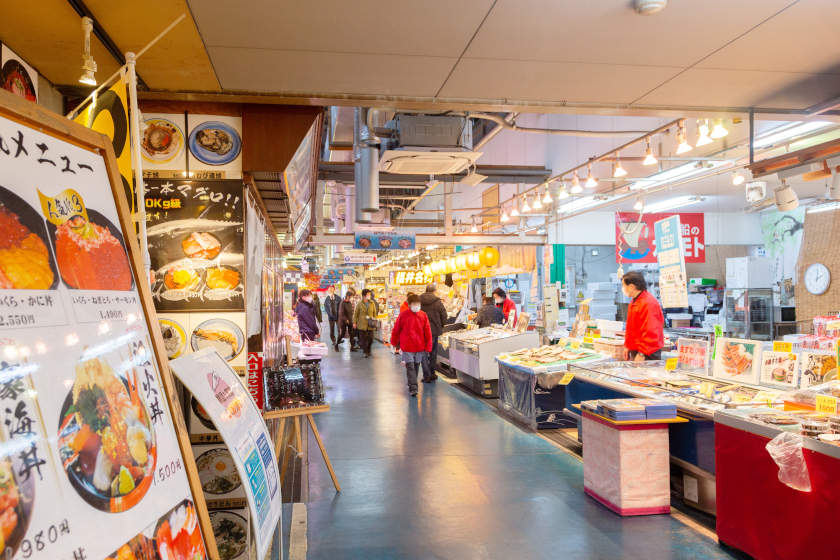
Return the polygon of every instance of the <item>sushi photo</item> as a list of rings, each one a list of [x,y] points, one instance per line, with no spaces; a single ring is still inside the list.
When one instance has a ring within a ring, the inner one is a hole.
[[[57,277],[54,263],[47,245],[47,237],[43,222],[38,214],[21,199],[6,189],[0,187],[0,230],[0,289],[51,289],[57,287]]]
[[[182,133],[178,126],[166,119],[159,118],[155,118],[144,121],[145,126],[141,142],[142,153],[144,158],[152,162],[163,162],[171,160],[180,152],[184,142]]]
[[[194,232],[182,240],[181,244],[184,254],[187,258],[198,259],[211,260],[217,257],[221,251],[222,247],[220,240],[213,234],[206,232]]]

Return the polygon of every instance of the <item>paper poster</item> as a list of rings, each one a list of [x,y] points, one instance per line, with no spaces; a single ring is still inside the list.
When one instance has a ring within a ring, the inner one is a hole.
[[[149,179],[146,183],[147,237],[154,279],[153,294],[157,311],[244,311],[244,263],[243,185],[241,181],[197,181]]]
[[[158,322],[168,359],[175,359],[190,352],[191,351],[190,340],[190,318],[188,313],[173,313],[169,314],[157,313]]]
[[[764,241],[764,249],[773,262],[773,282],[778,284],[781,290],[777,304],[786,305],[791,305],[793,297],[793,287],[797,279],[796,266],[803,237],[805,216],[805,208],[801,207],[789,212],[767,211],[760,213],[761,228]]]
[[[696,371],[701,370],[705,372],[708,370],[709,356],[709,342],[705,340],[682,338],[677,339],[678,369]]]
[[[233,367],[244,372],[247,358],[247,341],[244,333],[245,327],[246,313],[240,312],[196,313],[189,314],[189,326],[188,343],[190,352],[195,352],[211,346]]]
[[[764,351],[761,357],[760,384],[773,385],[789,388],[796,388],[798,384],[797,373],[797,354],[795,353],[772,351]]]
[[[36,70],[5,45],[0,46],[0,86],[4,89],[24,98],[37,103],[38,95],[38,74]]]
[[[616,212],[615,216],[616,226],[616,263],[656,263],[656,244],[654,224],[658,221],[673,216],[679,216],[681,226],[680,230],[682,239],[685,261],[689,263],[705,263],[704,213],[681,213],[677,214],[667,213],[641,214],[629,212]]]
[[[262,214],[258,209],[256,201],[251,193],[246,191],[246,233],[245,237],[246,251],[245,263],[247,268],[246,277],[247,287],[245,292],[247,300],[245,308],[249,311],[247,318],[246,336],[260,335],[261,330],[261,314],[260,314],[262,294],[261,288],[262,276],[262,270],[264,265],[267,227]]]
[[[761,348],[761,343],[757,341],[721,337],[716,340],[716,349],[713,372],[714,377],[742,383],[757,384],[759,379]]]
[[[801,371],[799,384],[801,388],[806,388],[814,385],[818,385],[834,379],[838,379],[837,359],[835,353],[802,352],[800,360],[800,371]]]
[[[683,308],[688,307],[687,281],[680,221],[680,216],[676,215],[657,221],[654,225],[657,248],[657,258],[660,274],[660,300],[663,308]]]
[[[247,507],[245,491],[243,484],[230,452],[226,446],[220,442],[212,444],[200,444],[192,446],[199,477],[207,506],[211,509],[218,509],[236,507]]]
[[[144,178],[175,178],[182,179],[186,178],[188,148],[187,144],[186,127],[186,118],[184,114],[152,113],[143,113],[140,133],[142,162]]]
[[[247,508],[240,508],[234,509],[226,508],[226,509],[211,511],[210,518],[218,549],[222,560],[246,560],[250,559],[249,550],[249,512]]]
[[[0,151],[0,374],[0,477],[8,482],[0,486],[0,522],[3,533],[3,559],[67,560],[117,558],[118,551],[141,541],[150,547],[152,558],[165,558],[158,551],[180,539],[196,558],[206,557],[183,460],[157,367],[103,158],[102,156],[0,116],[0,137],[10,151]]]
[[[242,117],[230,116],[187,114],[188,133],[186,140],[188,155],[189,177],[195,179],[242,179]]]
[[[416,246],[415,236],[413,233],[397,232],[365,232],[355,232],[354,245],[354,249],[375,250],[414,250]],[[345,263],[349,262],[345,258]]]
[[[171,362],[172,369],[180,380],[202,405],[220,432],[235,464],[246,493],[255,531],[258,558],[264,558],[281,517],[280,482],[271,439],[262,416],[238,376],[213,349],[209,348]]]

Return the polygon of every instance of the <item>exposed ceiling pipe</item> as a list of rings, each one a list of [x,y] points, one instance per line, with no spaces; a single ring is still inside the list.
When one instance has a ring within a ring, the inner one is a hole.
[[[356,107],[354,125],[354,167],[356,183],[356,198],[357,205],[362,212],[375,212],[379,210],[379,140],[373,133],[367,122],[369,109]],[[358,152],[358,159],[355,158]]]
[[[521,132],[559,135],[564,136],[589,137],[597,137],[597,138],[646,134],[648,131],[596,131],[586,130],[552,129],[528,127],[523,127],[516,125],[515,120],[511,123],[506,119],[496,115],[481,113],[473,113],[469,112],[464,114],[467,118],[473,118],[489,120],[495,122],[500,126],[505,129]]]

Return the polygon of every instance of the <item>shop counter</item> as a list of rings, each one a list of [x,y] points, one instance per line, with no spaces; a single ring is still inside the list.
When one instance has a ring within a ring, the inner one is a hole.
[[[539,336],[535,331],[517,332],[489,327],[481,329],[466,330],[449,334],[449,358],[450,366],[456,373],[459,382],[472,391],[484,397],[498,397],[498,388],[499,370],[494,357],[500,354],[537,346],[539,342]]]
[[[840,517],[837,505],[840,501],[840,447],[807,437],[803,437],[803,453],[808,469],[812,491],[806,492],[796,491],[778,480],[779,469],[765,448],[766,444],[783,430],[776,427],[752,421],[748,417],[751,411],[728,410],[715,413],[715,437],[717,484],[717,533],[721,543],[763,560],[783,560],[811,558],[836,558],[839,548],[834,536]]]

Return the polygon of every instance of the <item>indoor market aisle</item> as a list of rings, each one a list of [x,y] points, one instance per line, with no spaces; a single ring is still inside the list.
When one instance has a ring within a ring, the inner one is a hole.
[[[345,349],[324,359],[322,370],[332,411],[316,418],[344,491],[337,496],[313,442],[310,472],[309,559],[456,559],[560,558],[569,559],[634,558],[649,560],[673,558],[730,558],[716,543],[668,516],[620,518],[583,495],[581,462],[539,437],[523,431],[496,415],[487,405],[440,380],[431,386],[422,384],[419,398],[409,398],[399,360],[377,342],[371,360]]]

